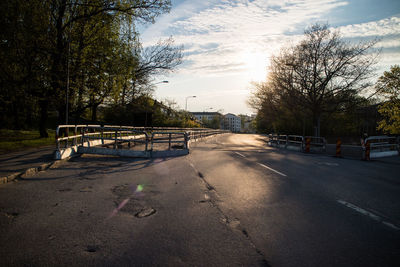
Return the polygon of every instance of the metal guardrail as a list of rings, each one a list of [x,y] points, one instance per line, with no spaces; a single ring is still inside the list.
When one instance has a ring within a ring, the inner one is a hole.
[[[372,136],[365,139],[361,146],[347,145],[341,145],[341,141],[335,145],[331,144],[328,152],[327,149],[328,145],[325,138],[321,137],[290,135],[285,135],[269,134],[269,145],[277,147],[307,152],[314,151],[325,152],[331,155],[336,146],[336,156],[342,156],[341,149],[343,148],[346,155],[355,158],[361,158],[367,160],[373,158],[377,158],[398,155],[400,155],[400,144],[399,146],[400,139],[395,137],[383,136]],[[332,154],[335,155],[335,150]]]
[[[308,136],[292,135],[285,135],[269,134],[269,145],[283,148],[288,149],[296,150],[306,152],[310,152],[310,150],[319,151],[326,151],[326,142],[325,138],[321,137]]]
[[[164,143],[168,143],[168,150],[171,150],[172,144],[182,144],[178,147],[180,147],[183,149],[187,149],[188,147],[188,134],[185,132],[153,132],[151,136],[151,150],[155,149],[154,148],[154,144],[156,143],[160,143],[160,144]]]
[[[206,138],[210,136],[216,135],[219,134],[228,133],[231,131],[223,130],[217,130],[209,129],[195,130],[191,129],[193,130],[187,131],[188,136],[188,140],[192,141],[196,141],[200,139]]]
[[[229,131],[206,129],[208,128],[190,128],[158,127],[149,128],[141,127],[121,126],[107,125],[103,126],[97,125],[59,125],[56,130],[56,158],[60,159],[68,157],[74,153],[79,153],[79,150],[85,153],[100,153],[146,157],[152,157],[155,153],[155,144],[162,147],[157,152],[177,150],[183,150],[188,152],[190,142],[214,135],[229,132]],[[128,149],[132,150],[131,145],[135,146],[138,144],[143,145],[140,150],[127,152],[127,149],[122,149],[124,144],[128,144]],[[112,145],[113,149],[106,151],[105,149],[93,147],[101,145],[106,146]],[[168,149],[162,145],[168,143]],[[166,155],[166,153],[158,153],[161,155]],[[72,131],[73,135],[68,134]],[[118,152],[111,150],[120,150]]]
[[[304,137],[305,141],[305,151],[307,151],[307,147],[309,142],[310,148],[314,148],[321,151],[325,152],[326,150],[326,143],[327,143],[325,138],[324,137],[306,136]]]
[[[371,136],[366,138],[362,144],[363,154],[363,159],[368,160],[372,158],[379,158],[389,156],[399,155],[399,141],[396,137],[384,136]]]

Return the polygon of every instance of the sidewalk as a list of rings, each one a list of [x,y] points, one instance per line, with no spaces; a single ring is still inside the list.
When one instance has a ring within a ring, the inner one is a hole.
[[[19,151],[0,154],[0,184],[7,183],[24,174],[34,173],[38,171],[46,169],[51,166],[54,162],[54,156],[55,146],[47,146],[27,149]]]

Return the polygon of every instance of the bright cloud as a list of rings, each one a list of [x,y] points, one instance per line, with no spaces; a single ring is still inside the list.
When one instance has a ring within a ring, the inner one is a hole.
[[[190,73],[201,73],[205,75],[229,75],[233,73],[241,72],[253,79],[261,79],[265,77],[265,67],[268,63],[269,56],[287,41],[295,37],[290,33],[296,31],[298,25],[310,20],[318,20],[324,14],[330,10],[348,3],[344,1],[332,0],[317,0],[307,1],[303,0],[293,1],[276,1],[257,0],[253,1],[222,1],[209,7],[205,7],[194,14],[195,6],[191,4],[188,12],[192,16],[187,16],[179,5],[177,13],[184,16],[180,19],[175,13],[169,20],[169,26],[165,28],[165,23],[160,23],[164,26],[160,33],[165,36],[172,34],[177,42],[187,47],[185,59],[190,63],[185,65],[184,71]],[[152,31],[153,27],[148,31]]]
[[[186,78],[188,83],[176,81],[176,85],[182,85],[182,91],[189,87],[184,84],[207,84],[203,80],[224,77],[228,79],[237,79],[236,83],[218,81],[213,89],[212,82],[201,88],[204,95],[216,90],[227,92],[242,92],[248,89],[250,81],[259,81],[265,78],[270,56],[277,53],[281,47],[290,43],[295,43],[302,36],[304,28],[316,22],[325,23],[327,15],[340,8],[349,6],[349,0],[230,0],[207,0],[201,1],[187,0],[172,9],[171,13],[160,18],[156,24],[150,26],[141,34],[145,46],[153,44],[160,38],[173,36],[177,44],[183,44],[185,48],[185,62],[176,74]],[[381,20],[339,27],[340,31],[345,38],[363,39],[377,37],[381,38],[379,45],[385,49],[400,49],[400,16],[393,16]],[[380,64],[388,64],[391,58],[384,55]],[[392,51],[392,59],[398,59],[400,53]],[[224,84],[229,84],[230,88],[223,88]]]
[[[354,25],[354,24],[341,27],[340,31],[344,37],[378,37],[391,36],[393,35],[399,37],[400,35],[400,17],[392,17],[390,18],[382,19],[382,20],[359,24]]]

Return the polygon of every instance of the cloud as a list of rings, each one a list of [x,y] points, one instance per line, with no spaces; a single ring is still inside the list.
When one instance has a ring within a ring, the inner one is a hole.
[[[354,37],[376,37],[374,36],[380,37],[389,36],[393,35],[399,37],[400,35],[400,17],[395,16],[388,18],[377,21],[367,22],[368,23],[355,24],[344,26],[339,28],[342,35],[345,37],[353,38]]]
[[[239,0],[235,1],[222,1],[218,2],[208,1],[208,5],[194,5],[198,2],[188,1],[179,6],[171,18],[163,20],[156,25],[163,25],[155,31],[163,36],[173,35],[177,43],[184,44],[186,59],[190,62],[182,72],[197,73],[201,71],[204,75],[229,74],[233,71],[250,71],[251,65],[246,62],[246,54],[255,60],[253,54],[265,54],[266,57],[277,50],[282,44],[296,37],[296,34],[284,34],[300,30],[300,34],[309,20],[317,20],[330,10],[347,4],[347,1],[331,0],[310,0],[282,1],[258,0],[250,1]],[[183,11],[182,7],[189,8],[187,12]],[[154,31],[155,27],[151,27],[148,31]],[[261,65],[255,61],[253,65]],[[265,61],[265,57],[259,60]]]
[[[152,26],[142,35],[146,37],[145,45],[155,42],[155,38],[165,37],[173,35],[177,44],[183,44],[185,48],[185,61],[184,68],[180,68],[179,73],[209,76],[217,76],[241,73],[250,77],[261,66],[266,66],[270,56],[278,51],[280,47],[301,38],[304,28],[315,22],[323,22],[327,14],[336,8],[348,5],[348,1],[340,0],[255,0],[251,1],[241,0],[230,1],[226,0],[218,1],[186,1],[173,9],[170,15],[162,18],[159,22]],[[345,26],[339,28],[344,38],[369,38],[375,36],[384,37],[379,45],[385,47],[399,47],[400,17],[392,17],[382,20]],[[265,77],[261,72],[257,77]]]

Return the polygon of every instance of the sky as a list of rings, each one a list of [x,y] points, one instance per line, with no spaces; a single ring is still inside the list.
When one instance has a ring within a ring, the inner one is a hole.
[[[218,111],[222,113],[249,114],[256,113],[246,103],[253,89],[252,83],[265,81],[271,56],[278,53],[281,48],[297,42],[301,39],[305,29],[314,23],[328,23],[332,29],[339,30],[345,40],[352,42],[366,41],[372,38],[379,38],[380,42],[375,47],[381,51],[377,65],[376,78],[389,69],[391,65],[400,64],[400,0],[230,0],[172,0],[172,7],[170,12],[159,17],[154,24],[139,26],[140,37],[144,47],[156,44],[158,40],[173,37],[176,45],[183,45],[183,63],[172,73],[166,76],[155,77],[154,84],[165,79],[170,82],[157,84],[154,95],[157,100],[174,100],[180,109],[184,109],[187,101],[188,111]]]

